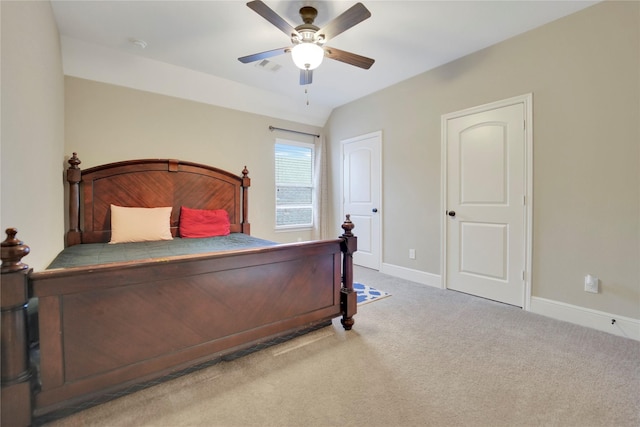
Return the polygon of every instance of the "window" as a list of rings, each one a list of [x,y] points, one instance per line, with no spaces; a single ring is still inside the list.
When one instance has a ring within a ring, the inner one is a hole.
[[[276,229],[308,227],[313,227],[313,179],[314,145],[310,144],[281,140],[277,140],[275,146],[275,181],[276,203]]]

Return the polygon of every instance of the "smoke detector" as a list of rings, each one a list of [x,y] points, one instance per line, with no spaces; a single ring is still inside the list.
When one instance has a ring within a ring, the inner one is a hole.
[[[130,37],[129,42],[132,44],[142,49],[146,48],[147,46],[147,42],[143,40],[139,39],[131,38]]]

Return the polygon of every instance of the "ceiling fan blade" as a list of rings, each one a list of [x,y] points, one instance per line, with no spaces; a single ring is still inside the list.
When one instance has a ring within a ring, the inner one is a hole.
[[[312,83],[313,77],[313,70],[305,70],[301,69],[300,72],[300,85],[307,85]]]
[[[253,10],[269,22],[278,28],[283,32],[289,37],[290,37],[294,34],[298,35],[298,32],[287,22],[274,11],[266,5],[266,4],[259,0],[255,0],[247,3],[247,6]]]
[[[337,17],[324,27],[317,32],[319,34],[324,34],[326,39],[330,40],[345,31],[359,23],[369,18],[371,15],[370,11],[361,3],[357,3]]]
[[[365,69],[369,69],[373,64],[375,60],[370,58],[334,48],[325,46],[325,56],[331,59],[339,61],[358,67]]]
[[[249,63],[279,55],[286,53],[291,47],[283,47],[285,48],[280,48],[262,52],[242,57],[238,58],[239,61],[243,63]]]

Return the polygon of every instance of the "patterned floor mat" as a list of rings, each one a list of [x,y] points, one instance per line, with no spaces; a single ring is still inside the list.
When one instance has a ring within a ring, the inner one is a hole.
[[[354,283],[353,286],[357,293],[357,304],[360,305],[364,304],[387,297],[392,295],[386,292],[381,291],[366,285],[358,283]]]

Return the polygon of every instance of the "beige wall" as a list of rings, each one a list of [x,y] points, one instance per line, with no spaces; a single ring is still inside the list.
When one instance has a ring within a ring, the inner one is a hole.
[[[62,169],[64,136],[64,88],[59,36],[49,1],[1,1],[1,78],[2,82],[1,107],[1,221],[2,230],[12,226],[19,230],[18,237],[31,247],[31,253],[23,261],[36,269],[44,268],[63,247],[64,214]]]
[[[317,134],[322,129],[262,116],[122,87],[71,77],[65,77],[65,153],[67,157],[73,152],[77,152],[84,168],[110,162],[141,158],[171,158],[212,165],[239,175],[246,164],[251,176],[249,221],[253,235],[280,242],[290,242],[311,239],[310,231],[275,232],[275,207],[273,151],[276,137],[314,143],[313,137],[269,130],[269,125]]]
[[[531,293],[535,296],[638,319],[640,315],[640,232],[640,3],[607,1],[428,72],[335,110],[325,128],[328,142],[333,198],[333,223],[339,223],[340,140],[378,130],[383,130],[384,263],[440,275],[441,215],[440,119],[442,114],[533,92],[534,138],[533,284]],[[583,292],[583,277],[589,273],[600,277],[602,293],[596,295]],[[416,248],[417,260],[408,260],[408,248]]]

